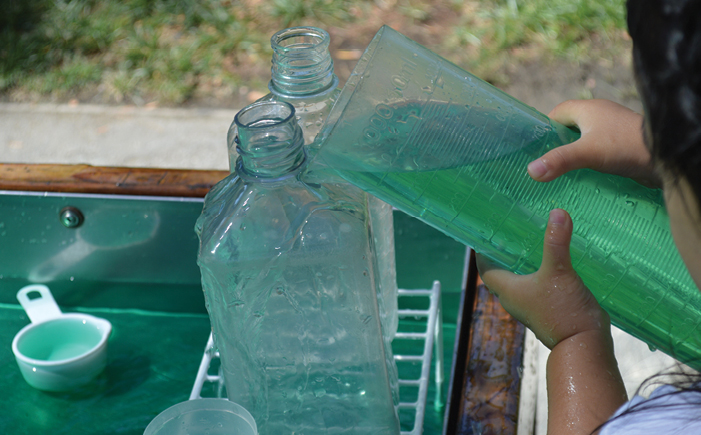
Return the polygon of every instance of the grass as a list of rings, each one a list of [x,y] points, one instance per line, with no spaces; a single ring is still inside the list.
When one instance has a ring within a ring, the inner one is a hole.
[[[493,83],[505,80],[507,62],[540,57],[559,57],[575,61],[591,56],[593,48],[609,50],[625,38],[624,0],[401,0],[0,0],[0,80],[0,97],[6,100],[61,100],[76,98],[99,102],[176,105],[198,100],[223,100],[254,89],[265,93],[271,54],[269,38],[276,30],[295,25],[313,25],[347,30],[346,34],[356,36],[347,43],[367,42],[379,26],[367,29],[373,19],[420,31],[439,28],[438,43],[430,47]]]
[[[620,56],[622,48],[628,48],[625,18],[625,0],[475,0],[462,2],[460,20],[447,39],[444,49],[452,54],[452,59],[459,64],[466,65],[474,73],[495,82],[505,81],[502,75],[505,63],[532,58],[563,58],[572,62],[590,61],[593,56]]]

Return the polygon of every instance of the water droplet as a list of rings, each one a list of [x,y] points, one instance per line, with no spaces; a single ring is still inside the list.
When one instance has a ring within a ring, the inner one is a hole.
[[[74,275],[73,277],[72,275],[69,279],[72,283],[75,279]]]
[[[652,353],[653,352],[657,351],[657,348],[654,346],[650,344],[648,344],[649,349]]]
[[[626,206],[627,206],[631,207],[635,205],[635,202],[633,201],[628,200],[626,201],[625,202]]]

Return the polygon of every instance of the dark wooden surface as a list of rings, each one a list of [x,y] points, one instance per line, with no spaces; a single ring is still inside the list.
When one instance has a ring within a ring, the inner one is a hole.
[[[448,435],[458,434],[503,435],[516,434],[525,332],[524,326],[508,314],[501,306],[497,297],[492,295],[482,283],[474,289],[473,306],[470,321],[466,360],[463,360],[464,370],[459,400],[458,414],[450,417],[453,421]],[[459,385],[453,385],[457,390]]]
[[[204,197],[211,187],[227,175],[227,171],[111,167],[99,167],[87,165],[18,164],[0,164],[0,190],[106,194],[195,197]]]

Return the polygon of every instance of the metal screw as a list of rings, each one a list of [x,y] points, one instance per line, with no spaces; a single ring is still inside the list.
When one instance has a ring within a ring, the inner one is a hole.
[[[62,209],[59,214],[59,218],[61,222],[65,227],[70,228],[77,228],[83,223],[84,219],[83,215],[80,210],[74,207],[69,206]]]

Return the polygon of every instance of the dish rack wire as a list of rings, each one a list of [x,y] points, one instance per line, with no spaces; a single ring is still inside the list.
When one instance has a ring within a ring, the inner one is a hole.
[[[394,357],[399,371],[400,401],[397,409],[402,417],[413,410],[413,422],[408,422],[413,428],[407,431],[401,431],[401,435],[420,435],[423,431],[423,424],[426,408],[432,357],[435,352],[434,376],[435,390],[434,405],[438,408],[442,406],[442,387],[444,380],[443,355],[443,340],[441,302],[441,286],[439,281],[434,281],[431,289],[406,290],[398,289],[398,300],[429,298],[428,309],[398,309],[398,319],[410,319],[422,322],[417,330],[424,324],[426,328],[419,332],[397,332],[393,341],[423,341],[423,352],[419,355],[395,353]],[[225,398],[225,389],[219,362],[220,355],[213,342],[213,337],[210,333],[189,400],[202,399],[205,386],[214,397]],[[421,363],[421,369],[419,378],[404,379],[402,374],[409,370],[403,370],[403,366],[413,366]],[[411,394],[407,392],[418,389],[418,394]],[[402,421],[403,427],[406,421]]]

